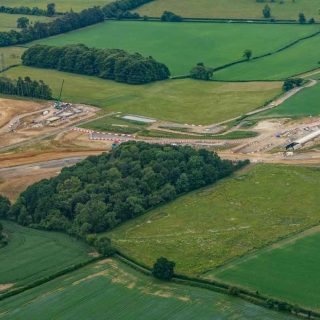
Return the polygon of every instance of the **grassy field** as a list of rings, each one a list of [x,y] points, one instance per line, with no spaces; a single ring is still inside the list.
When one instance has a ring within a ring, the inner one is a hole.
[[[143,6],[136,11],[140,14],[157,17],[161,16],[164,11],[168,10],[185,17],[208,18],[240,18],[245,19],[249,18],[254,19],[263,19],[262,10],[266,3],[258,3],[254,0],[238,0],[235,2],[232,0],[157,0]],[[300,12],[304,12],[308,19],[312,17],[319,21],[319,0],[306,0],[286,1],[282,4],[280,4],[280,0],[275,0],[273,4],[268,1],[268,5],[271,7],[272,17],[276,19],[292,19],[296,20]]]
[[[274,80],[285,79],[291,76],[319,67],[320,36],[320,35],[303,41],[279,53],[259,59],[239,64],[219,71],[215,73],[215,79],[220,80],[226,80],[230,81],[235,80]]]
[[[10,286],[14,288],[25,285],[39,279],[50,275],[74,264],[89,260],[89,249],[85,244],[63,234],[41,231],[23,227],[11,222],[5,221],[1,221],[4,226],[4,231],[9,237],[9,244],[0,250],[0,288],[4,289]]]
[[[261,320],[277,320],[294,319],[292,317],[253,305],[238,299],[197,288],[160,282],[147,277],[129,268],[116,260],[105,260],[94,265],[89,266],[14,297],[8,299],[0,303],[0,319],[8,319],[12,320],[19,319],[29,320],[40,319],[45,313],[46,319],[77,320],[87,319],[156,320],[216,319]]]
[[[306,236],[287,243],[285,245],[260,252],[248,258],[230,265],[214,273],[214,276],[227,282],[236,284],[256,290],[264,294],[280,298],[302,306],[315,309],[320,310],[319,298],[320,294],[320,280],[318,276],[318,268],[320,261],[319,245],[320,241],[320,233]]]
[[[101,118],[88,123],[82,126],[84,128],[100,131],[109,131],[119,133],[133,134],[144,129],[149,125],[141,122],[129,121],[121,118],[121,116],[106,116],[108,117]]]
[[[16,65],[21,63],[21,55],[25,49],[20,47],[4,47],[0,48],[0,55],[3,56],[3,65],[4,69],[13,65]],[[2,65],[0,65],[0,72],[1,71]]]
[[[138,52],[146,56],[150,55],[167,65],[173,75],[181,75],[188,74],[192,67],[199,62],[203,62],[209,66],[216,67],[241,59],[245,49],[251,49],[256,56],[282,47],[299,38],[319,30],[319,26],[311,25],[281,25],[219,24],[191,23],[136,22],[132,21],[108,21],[97,25],[39,41],[41,43],[52,45],[61,45],[73,43],[83,43],[90,47],[124,49],[130,52]]]
[[[320,84],[315,85],[315,86],[305,89],[296,95],[292,97],[286,101],[278,107],[262,113],[252,117],[254,118],[279,117],[302,116],[320,116],[320,108],[319,104],[320,96]]]
[[[37,21],[44,22],[46,22],[52,20],[52,18],[40,16],[30,16],[26,15],[10,14],[0,13],[0,32],[3,31],[9,31],[13,29],[16,30],[20,30],[16,27],[17,25],[17,19],[21,17],[26,17],[29,19],[30,23],[33,23]]]
[[[140,86],[127,85],[92,77],[66,73],[51,70],[22,67],[17,67],[6,71],[5,75],[15,78],[28,75],[33,79],[42,79],[52,88],[56,97],[59,93],[62,79],[65,79],[65,83],[62,98],[67,101],[91,104],[110,110],[153,117],[160,119],[193,124],[210,124],[226,120],[243,114],[260,106],[281,92],[281,82],[265,83],[261,82],[253,83],[224,83],[193,81],[189,79],[181,80],[171,80]]]
[[[169,204],[122,225],[107,234],[124,253],[150,266],[160,255],[175,260],[178,272],[189,274],[200,274],[210,270],[230,260],[245,254],[254,249],[260,248],[268,243],[317,223],[320,219],[318,190],[320,186],[320,169],[277,165],[257,165],[249,170],[238,174],[215,185],[186,195]]]
[[[56,10],[59,12],[65,12],[71,10],[76,11],[80,11],[87,8],[95,6],[103,6],[108,3],[114,0],[65,0],[67,1],[61,0],[55,0],[54,2],[56,5]],[[49,2],[44,0],[0,0],[0,6],[18,7],[22,6],[33,7],[45,8]]]

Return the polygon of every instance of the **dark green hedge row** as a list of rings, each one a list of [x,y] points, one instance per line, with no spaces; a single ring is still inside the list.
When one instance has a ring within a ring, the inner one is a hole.
[[[170,75],[169,69],[163,64],[158,62],[151,57],[146,58],[137,53],[131,54],[119,49],[103,49],[89,48],[83,45],[72,45],[60,47],[37,45],[26,50],[22,56],[23,65],[55,69],[62,71],[93,76],[97,76],[104,79],[108,79],[131,84],[141,84],[168,79]]]
[[[38,16],[47,16],[47,10],[36,7],[31,8],[23,6],[17,7],[0,6],[0,11],[1,13],[14,14],[33,15]]]

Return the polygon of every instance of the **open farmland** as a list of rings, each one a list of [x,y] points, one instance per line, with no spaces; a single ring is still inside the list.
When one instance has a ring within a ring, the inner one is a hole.
[[[56,10],[59,12],[64,12],[72,10],[77,12],[90,7],[97,6],[102,6],[113,1],[114,0],[65,0],[67,1],[61,0],[55,0],[54,2],[56,5]],[[33,7],[46,8],[48,1],[40,0],[0,0],[0,6],[18,7],[22,6]]]
[[[97,25],[39,41],[41,44],[56,45],[74,44],[82,43],[90,47],[123,49],[133,53],[138,52],[146,56],[151,55],[157,60],[166,64],[173,75],[186,75],[198,62],[202,62],[211,67],[216,67],[242,59],[243,51],[250,48],[256,56],[281,48],[295,40],[318,31],[320,26],[312,25],[284,25],[216,24],[194,23],[172,23],[150,22],[118,21],[108,21]]]
[[[279,80],[284,79],[319,67],[320,35],[319,35],[312,38],[302,41],[291,47],[278,53],[263,58],[242,63],[221,70],[215,73],[214,78],[217,80],[226,80],[230,81],[239,80]]]
[[[21,63],[21,56],[25,49],[20,47],[3,47],[5,48],[0,48],[0,54],[3,58],[3,66],[1,66],[0,67],[0,72],[2,68],[2,67],[5,69],[13,65],[16,65]]]
[[[320,96],[320,83],[312,87],[307,88],[302,91],[288,100],[278,107],[256,115],[254,118],[279,117],[318,116],[320,115],[320,108],[319,104]]]
[[[18,29],[17,28],[17,20],[21,17],[26,17],[29,19],[30,23],[33,23],[37,21],[43,22],[47,22],[51,20],[52,20],[52,18],[40,16],[33,16],[14,14],[10,14],[0,13],[0,32],[3,31],[9,31],[13,29],[16,30],[20,30]]]
[[[320,281],[318,275],[318,268],[320,261],[319,246],[320,238],[319,227],[315,228],[316,234],[308,234],[307,232],[300,237],[272,247],[242,260],[237,261],[222,269],[211,274],[224,281],[257,290],[261,293],[289,301],[294,304],[298,304],[319,311],[320,307],[319,299],[320,293]]]
[[[9,244],[0,250],[0,292],[5,289],[14,288],[26,285],[62,270],[67,267],[90,259],[88,253],[89,248],[85,244],[70,237],[64,234],[42,231],[26,228],[11,222],[5,221],[1,221],[4,227],[4,231],[9,237]]]
[[[97,78],[61,72],[53,70],[31,68],[27,67],[17,67],[7,70],[4,75],[14,78],[21,76],[29,76],[33,79],[40,79],[46,82],[53,90],[55,97],[59,94],[62,79],[65,80],[63,95],[63,99],[67,101],[90,104],[101,107],[106,110],[113,110],[153,117],[164,120],[169,120],[184,123],[209,124],[226,120],[238,116],[261,106],[266,102],[281,92],[281,82],[267,83],[260,82],[254,83],[223,83],[195,81],[190,79],[165,81],[139,86],[134,86],[118,83]],[[195,104],[199,108],[194,108]]]
[[[263,19],[262,10],[267,2],[258,3],[256,0],[238,0],[235,2],[232,0],[155,0],[139,8],[137,11],[140,15],[144,15],[158,17],[166,10],[172,11],[184,17],[199,18],[229,18],[234,19],[238,18],[243,19]],[[312,17],[317,20],[319,20],[319,0],[308,0],[284,1],[282,5],[280,0],[276,0],[272,2],[268,1],[268,5],[271,7],[272,17],[275,19],[290,19],[297,20],[299,12],[304,12],[308,18]]]
[[[241,320],[245,320],[249,317],[253,320],[280,320],[293,319],[293,317],[265,309],[242,301],[237,299],[202,289],[160,282],[147,277],[115,260],[108,259],[84,268],[14,297],[0,302],[0,319],[16,319],[33,320],[45,315],[47,319],[75,319],[79,320],[86,319],[113,319],[130,320],[135,319],[162,320],[173,319],[177,320],[184,319],[226,319],[235,318]]]
[[[320,218],[318,190],[320,186],[320,169],[277,165],[257,165],[251,169],[224,180],[213,186],[189,194],[123,225],[107,234],[120,249],[124,253],[151,266],[158,257],[165,256],[176,262],[176,267],[178,272],[190,274],[200,274],[209,270],[230,260],[243,255],[254,249],[260,248],[271,242],[318,223]]]

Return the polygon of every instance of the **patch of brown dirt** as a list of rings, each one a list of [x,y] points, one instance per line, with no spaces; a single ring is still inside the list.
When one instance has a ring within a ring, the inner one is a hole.
[[[11,283],[7,284],[0,284],[0,292],[4,291],[14,286],[14,283]]]
[[[4,126],[6,124],[14,117],[18,115],[43,109],[44,108],[49,104],[46,102],[42,103],[38,103],[33,101],[26,101],[22,100],[6,99],[0,98],[0,127]]]

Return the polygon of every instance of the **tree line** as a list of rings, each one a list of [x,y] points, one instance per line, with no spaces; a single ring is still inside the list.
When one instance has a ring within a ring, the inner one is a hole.
[[[33,15],[38,16],[47,16],[47,10],[38,8],[39,7],[34,7],[30,8],[25,6],[16,7],[0,6],[0,11],[1,13],[14,14]]]
[[[0,77],[0,93],[3,94],[14,95],[26,97],[30,97],[49,100],[52,99],[52,92],[49,86],[47,85],[41,80],[40,81],[32,80],[27,76],[23,80],[20,76],[17,80],[8,79],[10,78]]]
[[[89,234],[102,232],[113,228],[123,222],[143,214],[150,209],[174,199],[179,195],[213,183],[224,177],[228,176],[237,169],[247,164],[246,160],[235,164],[227,160],[221,160],[218,155],[203,149],[199,150],[184,146],[158,145],[153,145],[142,142],[129,142],[123,144],[112,151],[98,156],[92,156],[72,167],[64,168],[57,177],[43,180],[28,187],[6,213],[4,217],[14,220],[22,225],[51,230],[63,231],[75,236],[85,238]]]
[[[82,44],[78,45],[70,45],[58,47],[53,46],[39,45],[32,46],[23,53],[22,58],[23,65],[45,68],[58,69],[56,70],[101,77],[99,78],[108,79],[131,84],[139,84],[148,83],[154,81],[167,79],[170,75],[169,69],[163,64],[158,62],[151,57],[144,57],[138,53],[130,54],[125,51],[117,49],[103,49],[89,48]]]
[[[11,30],[8,32],[0,32],[0,46],[8,46],[12,45],[25,43],[30,41],[39,39],[66,32],[77,29],[104,21],[104,16],[100,8],[95,7],[93,8],[86,9],[78,13],[70,12],[50,22],[36,22],[20,31]]]
[[[20,44],[43,38],[59,34],[64,33],[98,23],[103,21],[107,18],[114,18],[118,19],[125,18],[139,18],[139,15],[135,13],[131,13],[128,11],[154,0],[119,0],[106,5],[102,8],[98,7],[94,7],[82,10],[79,14],[71,11],[50,22],[36,22],[20,31],[11,30],[7,32],[0,32],[0,47]],[[55,12],[55,8],[54,4],[49,4],[47,9]]]

